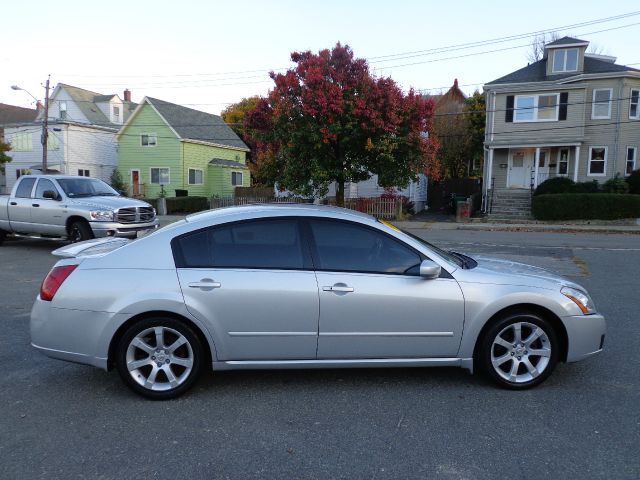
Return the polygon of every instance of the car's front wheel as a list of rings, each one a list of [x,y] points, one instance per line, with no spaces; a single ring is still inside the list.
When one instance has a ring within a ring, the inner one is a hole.
[[[554,329],[548,320],[538,315],[531,313],[522,312],[505,316],[490,327],[483,336],[478,360],[481,368],[493,381],[506,388],[515,389],[524,389],[534,387],[550,376],[558,361],[559,355],[559,342]]]
[[[94,238],[93,232],[90,226],[86,221],[80,220],[73,222],[69,228],[69,238],[72,243],[88,240]]]
[[[137,393],[151,399],[161,400],[174,398],[184,393],[195,383],[202,370],[204,350],[198,337],[188,325],[173,318],[148,318],[134,324],[124,333],[117,346],[116,366],[121,377],[128,386]]]

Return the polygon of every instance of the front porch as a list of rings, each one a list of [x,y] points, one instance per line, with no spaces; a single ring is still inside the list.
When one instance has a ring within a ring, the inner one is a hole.
[[[498,212],[501,218],[521,218],[530,216],[530,196],[539,184],[550,178],[561,176],[577,181],[579,173],[581,144],[577,143],[567,144],[524,146],[493,146],[486,149],[485,176],[486,181],[483,190],[483,211],[493,216]],[[523,200],[528,197],[527,201]]]

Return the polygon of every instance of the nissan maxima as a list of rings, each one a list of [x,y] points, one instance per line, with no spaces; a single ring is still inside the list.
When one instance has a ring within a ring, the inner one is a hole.
[[[500,386],[512,389],[532,388],[549,377],[557,363],[582,360],[602,351],[605,335],[605,320],[584,288],[570,280],[529,265],[447,251],[367,215],[334,207],[283,204],[225,208],[196,214],[139,239],[96,239],[63,247],[53,252],[61,258],[44,279],[31,313],[31,345],[50,357],[116,370],[126,385],[151,400],[174,398],[192,387],[204,369],[222,370],[251,369],[457,366],[481,373]]]

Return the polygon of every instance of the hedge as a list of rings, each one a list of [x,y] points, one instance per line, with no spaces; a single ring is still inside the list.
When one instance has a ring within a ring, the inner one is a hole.
[[[207,197],[191,196],[185,197],[166,197],[167,214],[180,213],[191,213],[198,212],[209,209],[209,202]]]
[[[532,215],[539,220],[589,220],[594,219],[609,220],[627,218],[640,218],[640,196],[629,194],[617,194],[599,193],[595,194],[585,193],[566,193],[564,194],[547,194],[534,196],[532,200]]]

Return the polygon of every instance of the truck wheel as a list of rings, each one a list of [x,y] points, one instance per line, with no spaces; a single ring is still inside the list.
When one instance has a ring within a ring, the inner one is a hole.
[[[94,238],[93,232],[90,227],[86,221],[76,221],[71,224],[69,231],[69,238],[72,243],[88,240]]]
[[[6,232],[2,230],[0,230],[0,246],[4,241],[6,236]]]

